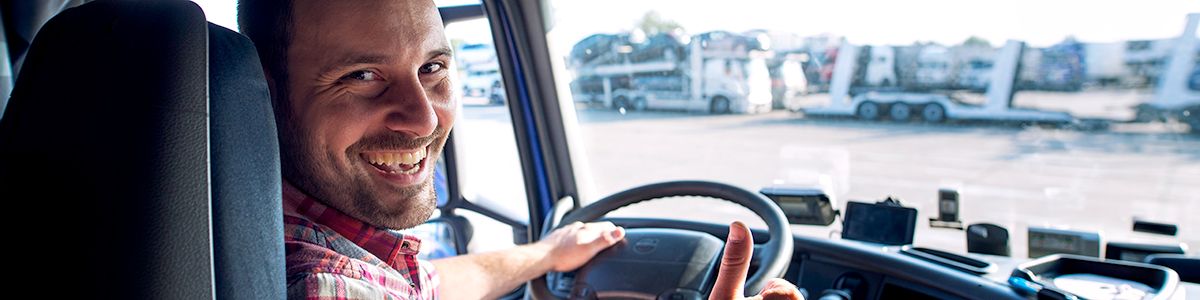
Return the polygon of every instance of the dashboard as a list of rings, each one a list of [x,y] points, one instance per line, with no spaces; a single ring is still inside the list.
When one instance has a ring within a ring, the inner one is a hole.
[[[991,278],[958,270],[910,256],[901,254],[903,247],[889,246],[878,246],[851,241],[823,239],[795,235],[795,250],[792,263],[785,278],[808,291],[813,298],[819,297],[825,290],[836,289],[848,290],[852,299],[1020,299],[1025,298],[1006,285]]]
[[[853,241],[794,235],[794,254],[783,278],[795,284],[807,293],[807,299],[1031,299],[1037,296],[1009,284],[1010,276],[1015,268],[1027,265],[1032,262],[997,256],[970,254],[960,257],[972,261],[981,261],[987,265],[976,268],[957,267],[929,258],[928,252],[913,254],[914,250],[932,251],[937,257],[939,251],[901,246],[889,246]],[[687,221],[644,218],[610,218],[606,220],[628,228],[670,228],[692,230],[723,237],[727,230],[727,225]],[[1194,289],[1196,285],[1180,284],[1176,278],[1162,287],[1170,287],[1169,292],[1162,295],[1147,294],[1143,299],[1184,299],[1186,291]],[[756,243],[768,239],[766,230],[752,230]],[[757,262],[752,260],[750,272],[754,272]],[[1096,262],[1107,266],[1112,262]]]

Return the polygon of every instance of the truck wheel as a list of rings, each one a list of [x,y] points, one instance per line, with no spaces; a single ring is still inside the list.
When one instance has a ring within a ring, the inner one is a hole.
[[[731,112],[730,103],[728,99],[722,96],[718,96],[713,98],[712,102],[710,105],[710,112],[713,114],[727,114]]]
[[[923,106],[921,110],[921,117],[925,122],[934,123],[939,123],[945,121],[945,109],[942,105],[935,103],[931,103]]]
[[[871,121],[879,119],[880,115],[880,108],[878,103],[867,101],[860,104],[856,110],[856,116],[863,120],[867,120]]]
[[[1200,107],[1191,107],[1193,108],[1188,108],[1181,112],[1179,118],[1185,123],[1189,125],[1190,133],[1200,135]]]
[[[647,110],[647,104],[645,99],[639,98],[635,100],[634,101],[632,107],[634,111],[643,111]]]
[[[490,102],[493,104],[499,105],[503,105],[504,103],[504,98],[499,94],[492,94],[490,98]]]
[[[1163,117],[1164,114],[1159,110],[1153,107],[1148,105],[1143,104],[1135,107],[1135,121],[1144,123],[1149,122],[1163,122],[1167,119]]]
[[[912,113],[912,109],[907,103],[899,102],[891,105],[889,109],[889,117],[893,120],[899,122],[905,122],[910,120]]]
[[[613,104],[613,109],[629,109],[630,105],[629,101],[626,97],[622,96],[618,96],[614,99]]]

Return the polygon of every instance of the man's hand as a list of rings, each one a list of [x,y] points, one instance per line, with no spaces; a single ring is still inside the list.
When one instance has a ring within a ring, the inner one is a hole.
[[[564,272],[576,269],[586,263],[599,252],[623,239],[625,234],[624,230],[610,222],[604,222],[586,223],[576,222],[553,231],[538,242],[550,248],[547,258],[551,265],[551,270],[558,272]]]
[[[742,222],[734,222],[730,227],[729,233],[717,279],[709,299],[714,300],[747,299],[788,299],[799,300],[803,298],[798,289],[793,285],[785,280],[777,278],[770,279],[758,295],[748,298],[743,298],[743,290],[754,245],[750,230]]]
[[[565,272],[578,268],[587,262],[600,251],[623,239],[625,234],[624,230],[609,222],[589,223],[585,224],[577,222],[563,227],[552,232],[538,242],[499,251],[463,255],[431,261],[437,269],[442,283],[438,286],[442,299],[495,299],[504,295],[520,285],[549,271]]]

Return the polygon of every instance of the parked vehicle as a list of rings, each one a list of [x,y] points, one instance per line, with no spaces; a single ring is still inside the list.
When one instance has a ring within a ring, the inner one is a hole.
[[[809,83],[805,69],[805,63],[809,61],[809,56],[805,53],[793,53],[783,55],[779,62],[771,68],[772,104],[772,109],[784,109],[789,106],[788,104],[809,93]]]
[[[830,102],[827,106],[802,108],[806,115],[854,116],[864,120],[888,119],[903,123],[917,118],[926,122],[942,122],[949,119],[960,120],[982,120],[1028,122],[1067,123],[1074,120],[1068,113],[1016,108],[1012,107],[1012,97],[1024,43],[1019,41],[1010,41],[999,51],[992,64],[982,60],[971,65],[972,74],[962,79],[986,87],[986,102],[981,105],[965,103],[947,94],[928,92],[912,92],[900,90],[861,90],[851,95],[852,75],[857,73],[856,60],[839,60],[834,68]],[[863,47],[846,44],[838,52],[846,57],[855,57]]]
[[[576,101],[619,109],[639,110],[658,109],[711,112],[715,114],[765,112],[771,109],[771,84],[766,62],[767,54],[762,44],[756,39],[725,31],[714,31],[694,36],[686,46],[667,33],[650,37],[644,43],[632,43],[618,35],[593,35],[576,45],[569,60],[576,77],[571,86]]]
[[[873,86],[886,87],[895,86],[897,82],[896,66],[895,68],[896,59],[895,48],[884,46],[879,46],[875,47],[869,47],[869,51],[864,51],[864,53],[869,53],[870,56],[866,65],[865,84]]]
[[[1087,83],[1100,86],[1110,86],[1127,84],[1127,79],[1132,75],[1124,63],[1124,43],[1112,42],[1110,43],[1092,43],[1084,45],[1084,61],[1085,79]]]
[[[933,45],[929,45],[921,48],[917,58],[916,85],[933,89],[948,88],[951,76],[951,61],[947,47]]]
[[[503,104],[505,95],[494,47],[490,44],[468,44],[461,47],[458,52],[458,57],[462,79],[463,95],[467,97],[473,97],[486,98],[490,104]]]
[[[1145,102],[1136,106],[1137,116],[1134,121],[1141,122],[1166,121],[1177,121],[1189,124],[1191,132],[1200,132],[1200,84],[1198,84],[1200,71],[1200,38],[1197,38],[1197,27],[1200,27],[1200,13],[1188,14],[1185,30],[1176,40],[1164,67],[1155,90],[1154,96]]]
[[[1072,39],[1068,39],[1060,43],[1041,49],[1028,49],[1022,62],[1022,71],[1018,76],[1018,89],[1057,91],[1078,91],[1082,88],[1085,77],[1085,56],[1086,52],[1085,45]],[[1095,59],[1103,60],[1106,58],[1096,57]]]

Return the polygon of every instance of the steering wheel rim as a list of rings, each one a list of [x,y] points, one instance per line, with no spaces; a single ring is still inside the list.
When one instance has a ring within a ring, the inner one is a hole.
[[[761,290],[768,280],[782,275],[791,257],[793,246],[790,227],[784,214],[774,203],[762,195],[737,187],[721,183],[706,181],[672,181],[641,186],[614,194],[568,213],[555,228],[578,221],[587,222],[598,220],[613,210],[636,203],[669,197],[688,196],[710,197],[735,203],[751,210],[768,225],[769,240],[761,246],[763,250],[759,254],[760,265],[754,274],[747,278],[744,292],[749,295],[757,294]],[[529,288],[535,299],[560,299],[546,286],[546,274],[531,281]],[[543,232],[543,237],[553,229],[546,225]]]

